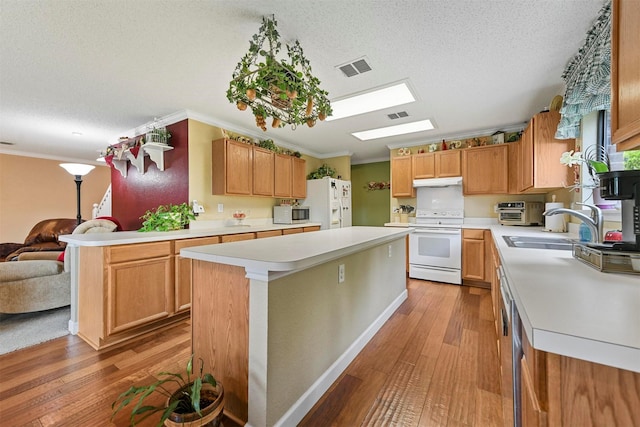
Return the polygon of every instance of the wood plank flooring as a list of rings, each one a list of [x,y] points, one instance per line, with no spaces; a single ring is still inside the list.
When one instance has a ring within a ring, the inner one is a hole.
[[[438,284],[415,280],[408,280],[409,297],[302,421],[300,426],[502,426],[499,369],[489,290]],[[111,402],[130,385],[149,383],[158,372],[181,370],[190,354],[190,322],[186,321],[118,348],[96,352],[77,336],[67,336],[33,347],[0,356],[0,425],[4,427],[25,426],[127,426],[126,414],[120,414],[111,422]],[[225,419],[224,427],[237,427],[233,420]],[[154,426],[153,420],[146,420],[141,426]]]

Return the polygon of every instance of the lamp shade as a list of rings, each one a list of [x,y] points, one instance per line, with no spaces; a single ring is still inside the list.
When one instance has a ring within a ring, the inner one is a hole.
[[[87,174],[96,167],[91,165],[72,163],[65,163],[59,165],[72,175],[77,176],[83,176]]]

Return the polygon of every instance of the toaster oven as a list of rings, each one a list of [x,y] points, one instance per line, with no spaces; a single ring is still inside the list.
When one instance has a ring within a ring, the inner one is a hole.
[[[517,201],[513,202],[502,202],[497,204],[498,219],[500,224],[505,225],[519,225],[523,226],[542,225],[543,218],[542,220],[543,204],[540,202]]]

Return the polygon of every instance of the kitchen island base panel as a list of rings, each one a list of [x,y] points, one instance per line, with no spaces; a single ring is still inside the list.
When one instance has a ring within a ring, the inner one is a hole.
[[[246,421],[248,416],[247,410],[248,394],[248,351],[249,337],[248,333],[249,303],[249,280],[245,276],[245,271],[243,267],[193,260],[192,271],[192,347],[195,360],[203,359],[207,371],[212,372],[215,378],[223,384],[225,391],[225,414],[231,414],[233,418]]]
[[[269,273],[261,278],[247,279],[244,268],[203,261],[194,261],[192,318],[193,324],[193,347],[196,358],[202,357],[206,365],[224,385],[227,396],[225,411],[252,426],[296,425],[377,331],[407,297],[404,258],[404,235],[397,239],[286,275]],[[340,264],[345,266],[345,281],[339,284],[338,273]]]

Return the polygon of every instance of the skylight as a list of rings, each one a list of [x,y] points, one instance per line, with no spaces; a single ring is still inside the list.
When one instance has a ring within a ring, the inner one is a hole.
[[[336,101],[332,100],[331,103],[333,114],[326,119],[327,121],[339,119],[379,110],[413,102],[416,100],[405,82],[364,93]]]
[[[432,123],[429,119],[424,120],[387,127],[380,128],[357,132],[351,134],[362,141],[369,140],[412,133],[435,129]]]

